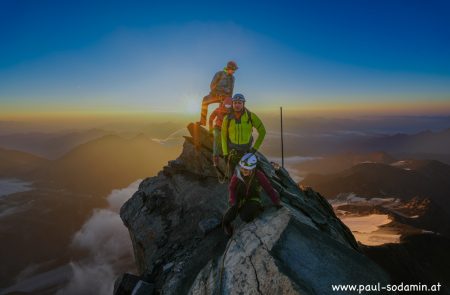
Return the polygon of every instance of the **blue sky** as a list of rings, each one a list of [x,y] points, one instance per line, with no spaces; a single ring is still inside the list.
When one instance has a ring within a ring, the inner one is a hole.
[[[449,111],[450,92],[450,1],[331,1],[221,2],[105,1],[76,1],[7,1],[0,1],[0,101],[3,112],[40,111],[72,111],[84,112],[97,110],[198,112],[201,97],[207,93],[211,77],[231,59],[236,60],[240,67],[236,74],[236,91],[247,95],[252,108],[275,108],[280,105],[303,107],[364,104],[388,107],[394,101],[406,105],[431,103],[444,113]]]

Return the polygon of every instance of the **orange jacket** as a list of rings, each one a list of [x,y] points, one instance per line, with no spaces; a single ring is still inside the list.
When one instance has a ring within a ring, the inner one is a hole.
[[[222,104],[214,110],[211,114],[209,118],[209,129],[212,129],[213,127],[213,123],[215,128],[216,127],[221,128],[224,117],[228,114],[228,111],[226,107]],[[215,120],[215,124],[214,124],[214,120]]]

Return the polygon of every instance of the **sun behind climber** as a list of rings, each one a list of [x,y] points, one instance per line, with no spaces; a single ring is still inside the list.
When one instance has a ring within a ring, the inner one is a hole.
[[[250,222],[262,212],[263,210],[260,193],[262,187],[277,207],[281,207],[280,199],[278,193],[274,189],[264,173],[256,168],[257,164],[257,157],[252,153],[246,153],[239,162],[239,167],[236,167],[235,172],[231,179],[229,186],[229,199],[230,207],[223,217],[222,225],[224,230],[227,235],[231,236],[233,232],[232,222],[237,216],[239,214],[241,219],[246,222]]]

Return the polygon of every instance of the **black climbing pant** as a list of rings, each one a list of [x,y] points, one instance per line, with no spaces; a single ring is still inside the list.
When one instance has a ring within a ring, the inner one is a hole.
[[[242,204],[242,205],[239,209],[237,204],[228,209],[227,211],[223,217],[223,223],[224,225],[229,224],[236,218],[239,213],[241,219],[245,222],[249,222],[253,220],[255,218],[262,212],[262,208],[261,204],[257,201],[249,200]]]

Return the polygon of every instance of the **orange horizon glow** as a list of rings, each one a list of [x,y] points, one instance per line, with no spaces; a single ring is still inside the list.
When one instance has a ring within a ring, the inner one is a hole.
[[[339,117],[354,116],[406,115],[415,116],[446,115],[450,115],[450,99],[446,100],[434,101],[390,101],[370,102],[364,101],[358,102],[352,101],[348,101],[336,103],[335,101],[323,102],[308,102],[296,104],[290,104],[282,106],[286,117],[295,116],[304,116],[308,117],[327,116]],[[4,108],[0,109],[0,121],[62,121],[75,122],[79,120],[97,121],[124,120],[128,122],[172,120],[177,121],[194,120],[199,116],[200,110],[200,103],[198,109],[198,113],[184,112],[180,110],[168,111],[163,110],[155,111],[151,109],[141,110],[131,110],[112,108],[86,108],[82,109],[54,108],[50,111],[49,108],[18,108],[14,107]],[[280,106],[256,106],[251,103],[247,103],[247,107],[251,110],[259,114],[271,116],[272,115],[278,115]],[[209,113],[213,110],[215,106],[211,105],[209,108]]]
[[[418,115],[450,115],[450,99],[447,101],[434,101],[430,102],[426,101],[416,101],[408,102],[400,101],[382,102],[362,102],[324,103],[306,104],[303,106],[295,106],[284,108],[288,110],[297,111],[301,113],[308,113],[315,114],[344,116],[365,115],[363,116],[372,115]]]

